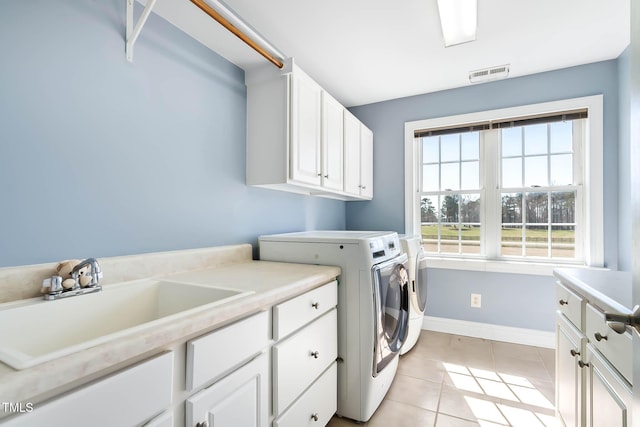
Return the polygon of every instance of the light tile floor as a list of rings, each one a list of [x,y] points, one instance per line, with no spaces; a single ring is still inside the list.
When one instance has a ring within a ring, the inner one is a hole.
[[[397,375],[387,395],[368,423],[358,423],[335,416],[329,423],[329,427],[369,426],[376,427],[489,427],[506,426],[529,427],[555,427],[561,425],[554,417],[555,373],[555,350],[426,331],[422,331],[421,336],[415,347],[400,359]]]

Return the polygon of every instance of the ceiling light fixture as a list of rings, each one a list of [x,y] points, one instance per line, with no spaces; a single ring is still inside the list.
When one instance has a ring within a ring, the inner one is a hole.
[[[477,20],[477,0],[437,0],[442,30],[445,42],[445,47],[448,47],[476,40]]]

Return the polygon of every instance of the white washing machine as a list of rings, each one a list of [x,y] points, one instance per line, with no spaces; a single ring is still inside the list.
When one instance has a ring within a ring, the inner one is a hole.
[[[422,247],[422,241],[421,236],[402,235],[400,238],[402,248],[408,257],[409,283],[409,317],[407,337],[401,349],[400,354],[402,355],[406,353],[415,345],[419,338],[422,329],[424,314],[427,298],[427,275],[426,256]]]
[[[339,266],[342,270],[338,280],[338,394],[337,415],[364,422],[368,421],[385,396],[394,378],[397,369],[399,352],[406,337],[409,307],[407,257],[401,250],[398,235],[394,232],[344,231],[311,231],[259,237],[260,260]]]

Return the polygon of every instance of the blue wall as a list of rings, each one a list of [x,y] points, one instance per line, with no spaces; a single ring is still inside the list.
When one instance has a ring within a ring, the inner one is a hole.
[[[345,203],[245,186],[246,91],[243,71],[206,48],[153,13],[136,44],[134,63],[126,62],[124,50],[125,0],[61,0],[0,2],[0,184],[0,267],[56,261],[67,258],[100,257],[250,242],[255,244],[259,234],[321,228],[345,229]]]
[[[352,108],[353,113],[374,131],[374,199],[370,202],[351,202],[346,207],[346,224],[348,229],[388,229],[404,233],[404,122],[411,121],[600,94],[604,94],[604,171],[605,261],[608,267],[617,269],[618,259],[618,95],[618,64],[616,60],[603,62],[538,74],[371,104]],[[480,321],[494,324],[552,331],[554,327],[554,297],[553,278],[549,277],[432,269],[428,276],[430,293],[426,314],[455,319]],[[470,308],[469,303],[471,291],[482,294],[483,309]],[[514,303],[518,308],[514,313]]]

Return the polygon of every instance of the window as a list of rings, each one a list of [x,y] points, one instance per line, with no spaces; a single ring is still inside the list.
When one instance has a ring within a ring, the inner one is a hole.
[[[602,95],[583,98],[405,123],[405,155],[406,233],[422,235],[425,251],[436,257],[482,261],[513,261],[601,266],[603,262],[602,209]]]

